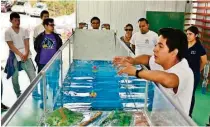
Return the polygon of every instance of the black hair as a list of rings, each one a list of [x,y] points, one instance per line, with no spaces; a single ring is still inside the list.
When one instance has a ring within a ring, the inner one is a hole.
[[[84,22],[80,22],[79,25],[81,24],[82,25],[86,25],[86,23]]]
[[[187,30],[188,32],[188,30],[195,34],[196,36],[197,34],[196,41],[199,42],[200,42],[200,40],[198,36],[199,35],[199,31],[197,27],[195,26],[190,26]]]
[[[102,24],[101,29],[104,28],[106,28],[107,25],[109,28],[108,29],[110,30],[110,24],[106,23],[104,24]]]
[[[182,58],[186,58],[187,56],[188,47],[188,43],[186,34],[182,31],[177,29],[169,28],[163,28],[159,30],[159,35],[160,35],[164,36],[162,37],[168,40],[166,40],[166,45],[168,46],[169,50],[169,52],[174,51],[176,48],[178,51],[177,57],[181,62]]]
[[[12,12],[10,15],[10,20],[12,20],[14,18],[20,18],[20,15],[16,12]]]
[[[40,15],[40,18],[42,18],[44,14],[48,14],[49,16],[49,12],[47,10],[43,10]]]
[[[145,21],[147,25],[148,24],[149,24],[148,20],[144,18],[140,18],[138,21],[138,22]]]
[[[50,18],[46,18],[48,19],[44,19],[43,24],[43,26],[50,24],[48,23],[53,23],[54,21],[54,19]]]
[[[133,30],[133,25],[132,24],[128,24],[124,27],[131,27]]]
[[[91,20],[91,24],[93,20],[98,20],[100,24],[100,19],[97,17],[93,17]]]

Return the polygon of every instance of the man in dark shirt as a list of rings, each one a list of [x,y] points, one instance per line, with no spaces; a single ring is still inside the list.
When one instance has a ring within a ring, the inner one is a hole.
[[[38,73],[42,70],[44,66],[48,63],[53,56],[58,50],[62,45],[62,41],[59,35],[58,34],[53,32],[55,24],[54,25],[54,20],[50,18],[43,20],[43,25],[45,29],[45,31],[37,36],[34,42],[34,48],[37,53],[35,60],[38,66]],[[59,76],[60,68],[60,59],[57,60],[53,62],[53,63],[46,73],[47,81],[51,88],[53,87],[53,95],[55,95],[55,89],[58,85]],[[41,82],[41,95],[43,99],[43,87]]]

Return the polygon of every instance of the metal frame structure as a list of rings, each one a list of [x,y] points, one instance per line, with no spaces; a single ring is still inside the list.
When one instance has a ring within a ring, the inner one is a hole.
[[[70,37],[62,46],[51,59],[47,64],[41,71],[37,76],[31,83],[27,89],[24,92],[17,100],[15,103],[8,111],[4,116],[1,121],[1,126],[7,126],[10,121],[26,100],[33,90],[39,81],[43,78],[45,79],[43,82],[44,84],[43,86],[45,91],[46,87],[46,81],[45,77],[46,72],[48,69],[58,57],[62,52],[67,45],[69,44],[69,64],[70,66],[72,62],[71,59],[71,39],[72,39],[74,35],[73,33]],[[192,126],[197,126],[197,125],[190,117],[186,115],[172,99],[160,88],[160,90],[163,94],[171,103],[175,108],[181,115],[188,124]],[[115,35],[115,42],[117,38],[119,43],[120,42],[128,52],[128,56],[130,56],[134,57],[134,55],[133,53],[120,39],[116,37],[116,33]],[[146,89],[145,93],[147,98],[148,88],[148,81],[146,84]],[[61,67],[61,78],[63,81],[63,67]],[[45,98],[44,102],[45,104],[43,105],[46,105],[46,93],[44,93],[44,98]],[[147,111],[146,106],[147,106],[145,103],[144,107],[146,115],[147,115]],[[44,116],[46,112],[46,106],[44,106]],[[62,62],[62,58],[61,56],[61,60]],[[61,62],[61,66],[63,65]],[[145,69],[147,68],[145,67],[144,67]],[[144,100],[147,101],[147,99]],[[115,43],[117,43],[116,41]]]
[[[171,103],[181,115],[186,120],[189,125],[193,126],[197,126],[197,124],[188,116],[180,109],[182,108],[179,108],[179,107],[166,93],[161,87],[158,87],[163,94]],[[144,109],[146,116],[148,113],[146,112],[148,112],[146,108],[147,104],[147,100],[148,96],[147,97],[148,89],[148,81],[146,84],[145,94],[145,98],[146,96],[145,101]],[[126,46],[126,44],[119,39],[120,41],[120,42],[128,52],[128,55],[133,57],[135,56],[131,50]],[[147,70],[148,70],[146,66],[143,65],[143,68]]]
[[[69,39],[65,42],[50,60],[37,76],[33,80],[26,90],[24,91],[13,105],[4,116],[1,120],[1,126],[7,126],[7,125],[12,118],[18,110],[26,100],[28,97],[30,95],[37,84],[42,78],[45,79],[44,81],[43,79],[44,86],[43,84],[44,91],[46,88],[46,84],[45,74],[48,69],[56,59],[61,53],[62,51],[66,46],[66,45],[70,44],[70,41],[68,40],[72,38],[74,34],[72,34]],[[44,92],[45,93],[44,96],[44,114],[46,111],[46,106],[45,108],[46,102],[46,93]],[[62,72],[61,75],[61,77],[63,77],[63,73]],[[61,56],[61,60],[62,62],[62,58]],[[63,71],[64,70],[61,70],[61,72]],[[64,68],[60,68],[62,69]]]

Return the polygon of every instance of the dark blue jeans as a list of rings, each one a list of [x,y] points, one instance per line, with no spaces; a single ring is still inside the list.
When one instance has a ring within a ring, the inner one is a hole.
[[[53,98],[54,98],[58,89],[59,85],[59,78],[60,72],[59,74],[60,70],[60,61],[55,61],[47,71],[46,74],[46,80],[47,86],[48,84],[51,89],[52,89],[53,93]],[[38,73],[43,69],[46,64],[38,64]],[[41,96],[43,97],[43,86],[42,79],[40,83]]]
[[[189,114],[189,115],[192,119],[192,115],[195,103],[195,93],[198,83],[199,85],[200,77],[200,72],[194,72],[194,84],[192,98],[190,109]]]

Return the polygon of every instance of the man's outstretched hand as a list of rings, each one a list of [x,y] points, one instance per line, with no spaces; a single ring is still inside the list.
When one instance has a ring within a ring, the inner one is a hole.
[[[126,73],[127,74],[131,76],[135,76],[136,74],[136,68],[134,66],[130,65],[129,65],[125,67],[120,70],[119,70],[118,74]]]
[[[115,58],[114,56],[113,63],[114,65],[121,66],[129,66],[134,64],[134,58],[127,56],[116,56]]]

